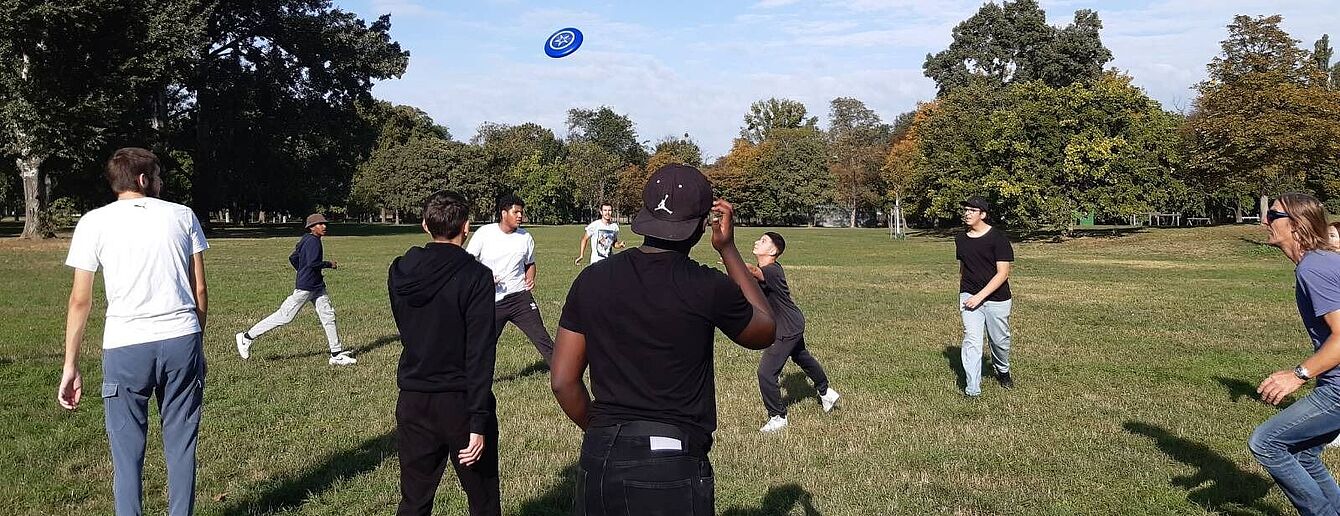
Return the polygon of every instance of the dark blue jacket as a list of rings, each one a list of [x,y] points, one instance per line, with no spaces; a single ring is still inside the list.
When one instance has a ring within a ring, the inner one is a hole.
[[[297,270],[295,285],[295,289],[309,291],[319,291],[325,288],[324,280],[322,274],[322,269],[332,267],[331,263],[323,260],[323,249],[320,238],[309,233],[302,236],[289,258],[291,265]]]

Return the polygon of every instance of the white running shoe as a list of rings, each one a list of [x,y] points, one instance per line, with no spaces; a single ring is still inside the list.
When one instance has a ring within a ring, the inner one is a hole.
[[[351,356],[349,351],[344,351],[330,357],[329,362],[330,365],[352,365],[358,361]]]
[[[830,412],[835,407],[840,395],[838,392],[830,387],[826,391],[823,395],[820,396],[821,405],[824,412]]]
[[[236,333],[236,348],[238,353],[242,359],[248,359],[250,355],[250,348],[253,342],[253,339],[248,339],[245,332]]]
[[[788,424],[787,420],[784,416],[776,415],[771,417],[765,425],[760,428],[760,432],[767,433],[772,433],[784,429]]]

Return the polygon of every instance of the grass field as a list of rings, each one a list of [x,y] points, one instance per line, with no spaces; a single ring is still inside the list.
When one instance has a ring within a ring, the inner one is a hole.
[[[1254,387],[1267,373],[1295,365],[1310,349],[1294,308],[1291,263],[1260,243],[1261,228],[1243,226],[1150,231],[1110,237],[1016,244],[1013,366],[1018,388],[1005,392],[987,378],[981,399],[965,399],[959,387],[957,285],[952,239],[923,235],[896,243],[880,230],[782,229],[790,244],[783,260],[797,301],[809,320],[807,341],[843,396],[841,409],[825,415],[798,367],[788,365],[783,383],[792,423],[782,435],[759,435],[764,418],[754,372],[760,355],[717,338],[718,425],[714,451],[718,512],[734,515],[962,514],[1290,514],[1293,510],[1244,445],[1253,427],[1279,410],[1255,399]],[[206,262],[212,304],[205,347],[209,368],[199,448],[198,514],[387,514],[398,501],[393,412],[399,344],[386,300],[385,273],[391,259],[424,239],[417,233],[335,225],[325,242],[327,255],[341,264],[327,275],[343,339],[357,353],[358,365],[341,369],[326,365],[324,338],[310,308],[290,325],[258,339],[249,362],[235,356],[232,335],[274,310],[293,286],[287,259],[297,232],[253,232],[212,239]],[[69,272],[62,264],[67,242],[0,241],[0,465],[0,514],[111,514],[111,471],[99,399],[102,286],[82,358],[86,402],[69,414],[55,404]],[[499,400],[504,508],[507,514],[566,514],[580,435],[555,404],[537,353],[513,327],[500,340],[495,391]],[[573,263],[580,227],[534,227],[539,265],[535,296],[552,331],[576,268]],[[154,424],[146,473],[146,514],[165,512],[165,476]],[[435,513],[463,514],[464,498],[449,471]],[[745,251],[763,229],[742,227],[736,240]],[[716,263],[706,242],[694,252],[698,260]],[[1327,452],[1329,464],[1340,465],[1338,452]]]

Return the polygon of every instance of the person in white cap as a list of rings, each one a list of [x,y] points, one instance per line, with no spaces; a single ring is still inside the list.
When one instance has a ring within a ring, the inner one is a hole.
[[[334,365],[351,365],[357,362],[348,351],[343,350],[338,335],[334,309],[324,281],[322,269],[337,269],[337,262],[324,260],[321,238],[327,234],[327,219],[319,213],[307,216],[305,228],[309,231],[304,234],[289,257],[290,263],[296,271],[295,290],[276,311],[247,330],[235,335],[237,353],[244,359],[248,359],[253,342],[268,331],[292,322],[303,306],[309,302],[313,303],[327,338],[330,355],[327,363]]]

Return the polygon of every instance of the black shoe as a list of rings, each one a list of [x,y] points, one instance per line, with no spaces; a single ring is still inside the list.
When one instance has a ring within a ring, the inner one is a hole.
[[[1007,389],[1011,389],[1015,386],[1011,376],[1009,372],[1001,372],[997,371],[996,376],[999,383],[1003,388]]]

